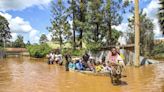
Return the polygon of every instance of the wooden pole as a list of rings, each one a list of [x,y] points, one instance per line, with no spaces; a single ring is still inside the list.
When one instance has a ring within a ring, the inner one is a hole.
[[[135,66],[139,67],[140,65],[140,36],[139,23],[139,0],[135,0]]]

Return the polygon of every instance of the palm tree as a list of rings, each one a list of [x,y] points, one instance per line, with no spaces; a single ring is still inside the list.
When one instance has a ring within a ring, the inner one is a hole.
[[[159,0],[159,3],[161,6],[159,9],[158,13],[158,17],[161,30],[161,31],[163,34],[164,36],[164,0]]]

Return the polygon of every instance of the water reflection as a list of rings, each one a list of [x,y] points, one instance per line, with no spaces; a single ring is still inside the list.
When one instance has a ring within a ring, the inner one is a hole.
[[[160,92],[164,92],[164,64],[152,65],[141,67],[140,68],[128,67],[124,73],[127,77],[122,78],[122,84],[118,86],[113,86],[110,81],[110,77],[100,76],[95,76],[87,75],[71,71],[66,73],[64,67],[53,65],[47,65],[46,61],[48,60],[44,59],[35,59],[27,57],[21,57],[19,58],[7,58],[9,59],[0,60],[0,92],[108,92]]]

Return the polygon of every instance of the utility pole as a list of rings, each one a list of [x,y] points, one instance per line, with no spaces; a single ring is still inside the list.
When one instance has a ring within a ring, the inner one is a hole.
[[[135,0],[134,4],[135,2],[134,6],[135,4],[135,24],[134,22],[135,26],[135,66],[138,67],[139,67],[140,63],[140,36],[139,23],[139,0]]]

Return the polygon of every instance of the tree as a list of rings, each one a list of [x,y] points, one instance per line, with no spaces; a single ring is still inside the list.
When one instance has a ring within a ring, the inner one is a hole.
[[[76,46],[79,46],[80,48],[84,47],[82,45],[82,43],[85,39],[86,33],[88,33],[88,31],[92,31],[93,32],[92,35],[93,34],[95,37],[96,38],[97,35],[96,36],[93,33],[94,33],[93,30],[95,30],[96,28],[94,28],[90,29],[90,27],[94,25],[94,27],[95,27],[95,23],[90,24],[91,22],[87,21],[94,16],[94,19],[96,16],[93,15],[93,16],[91,16],[92,14],[90,11],[94,9],[96,12],[97,7],[95,10],[94,8],[96,7],[92,7],[88,4],[94,1],[91,0],[67,0],[70,2],[67,2],[71,5],[70,6],[68,9],[70,17],[70,18],[73,22],[73,36],[74,50]],[[99,26],[99,25],[97,22],[98,28]],[[97,32],[98,34],[98,30],[100,29],[97,29]],[[92,4],[93,5],[96,3]],[[74,34],[77,33],[76,35]]]
[[[1,47],[3,42],[5,46],[5,42],[12,37],[11,34],[8,21],[2,16],[0,14],[0,45]]]
[[[100,39],[101,31],[100,33],[101,27],[100,29],[102,22],[103,18],[102,15],[103,11],[102,13],[102,8],[101,8],[103,4],[102,5],[102,0],[98,0],[94,1],[95,0],[90,0],[88,7],[87,18],[87,22],[89,23],[87,27],[91,27],[89,29],[89,31],[93,32],[94,38],[93,38],[95,42],[99,42],[97,41]]]
[[[26,46],[32,45],[31,44],[31,42],[29,40],[26,44]]]
[[[103,9],[102,11],[103,7],[102,9],[103,5],[103,0],[86,0],[88,1],[84,2],[83,7],[85,7],[83,13],[83,21],[78,23],[80,24],[80,28],[82,28],[83,30],[83,38],[82,40],[86,43],[88,48],[90,49],[91,48],[92,50],[92,47],[98,48],[103,43],[102,39],[103,41],[105,34],[106,36],[105,31],[102,26],[103,22],[103,11],[102,13]]]
[[[71,22],[72,20],[72,28],[71,28],[73,31],[73,38],[72,36],[73,40],[73,48],[75,51],[76,47],[76,23],[75,25],[76,14],[77,8],[76,10],[77,5],[76,4],[76,0],[68,0],[68,4],[70,4],[70,8],[69,6],[67,10],[70,20]]]
[[[154,35],[153,30],[154,26],[152,22],[153,21],[148,18],[146,13],[142,13],[144,12],[142,10],[139,14],[140,23],[139,27],[140,25],[140,38],[141,52],[140,51],[141,55],[146,55],[151,54],[151,52],[153,48],[154,39]],[[128,25],[129,27],[129,32],[127,33],[128,37],[128,43],[134,43],[134,36],[135,38],[134,31],[134,26],[135,28],[134,21],[134,14],[133,17],[128,19],[129,23]]]
[[[160,42],[162,43],[160,43],[154,46],[153,50],[153,54],[156,55],[164,54],[164,43]]]
[[[85,32],[86,36],[90,36],[88,37],[84,37],[88,39],[87,40],[91,38],[93,39],[91,40],[97,43],[102,43],[102,40],[105,39],[105,42],[103,42],[107,44],[103,45],[103,46],[111,44],[116,44],[117,41],[114,40],[118,38],[114,38],[112,37],[113,33],[111,32],[115,31],[116,33],[116,30],[112,29],[111,26],[115,25],[115,26],[119,25],[122,21],[122,13],[126,13],[125,12],[124,8],[128,6],[129,4],[129,2],[123,2],[123,0],[88,0],[87,5],[87,12],[85,18],[86,16],[86,21],[84,25],[85,30],[87,30],[87,32]],[[89,42],[90,44],[90,41]]]
[[[77,12],[78,10],[77,14],[78,12],[77,17],[75,21],[76,25],[77,25],[77,29],[79,33],[79,47],[82,48],[83,36],[84,29],[86,18],[85,20],[86,14],[87,7],[86,9],[87,5],[87,0],[76,0],[80,3],[77,3],[78,5],[77,9],[78,8]]]
[[[104,5],[103,12],[103,18],[104,16],[103,21],[104,22],[103,27],[105,28],[106,32],[106,36],[107,42],[106,42],[107,44],[105,45],[114,44],[115,44],[112,39],[112,28],[110,28],[114,25],[116,26],[120,24],[121,24],[121,23],[123,19],[122,14],[127,12],[125,10],[125,9],[129,4],[130,3],[129,0],[124,1],[126,0],[103,0],[104,2],[103,7]]]
[[[58,0],[57,2],[53,1],[51,6],[52,10],[51,13],[52,11],[52,17],[51,22],[52,26],[47,29],[51,32],[52,32],[54,39],[57,39],[55,40],[59,41],[60,45],[60,48],[62,48],[63,41],[69,39],[69,38],[71,34],[70,29],[70,25],[67,18],[68,18],[68,16],[66,12],[68,10],[64,7],[63,2],[63,0]]]
[[[127,7],[128,3],[122,2],[125,0],[66,0],[69,2],[67,2],[63,0],[58,0],[57,2],[53,2],[52,5],[52,14],[53,14],[51,22],[52,23],[52,27],[49,28],[49,31],[53,33],[54,37],[53,40],[59,41],[61,46],[63,43],[63,41],[67,41],[64,39],[66,35],[72,39],[73,39],[73,46],[74,50],[78,45],[81,49],[83,47],[82,42],[85,42],[90,44],[92,43],[97,44],[101,44],[108,43],[114,44],[118,41],[112,40],[116,38],[112,38],[112,30],[116,31],[110,27],[112,26],[121,24],[122,18],[121,14],[126,11],[122,8]],[[62,3],[67,3],[68,5],[68,7],[64,7],[64,4]],[[70,29],[73,30],[73,34],[71,37]],[[73,23],[72,24],[69,22],[67,21],[71,21]]]
[[[75,51],[76,47],[76,33],[75,29],[76,29],[75,21],[75,17],[76,13],[75,15],[76,9],[76,4],[75,0],[72,0],[71,5],[70,9],[71,7],[72,9],[71,8],[72,12],[71,10],[72,14],[73,25],[72,23],[73,27],[72,30],[73,28],[73,48]]]
[[[159,0],[160,3],[158,3],[162,6],[159,8],[158,15],[158,17],[161,30],[161,31],[163,34],[164,36],[164,0]]]
[[[119,0],[88,0],[87,5],[87,12],[85,18],[86,16],[86,21],[84,25],[85,30],[89,31],[92,33],[86,32],[86,34],[90,34],[88,36],[94,35],[94,41],[98,43],[100,42],[98,40],[106,39],[104,47],[105,45],[116,44],[116,40],[115,42],[112,38],[112,30],[114,30],[110,27],[114,25],[116,26],[119,25],[122,21],[122,14],[126,12],[125,9],[129,4],[129,1]]]
[[[19,48],[25,47],[25,45],[23,41],[23,36],[22,35],[18,35],[17,38],[14,43],[14,47]]]
[[[42,34],[39,41],[41,43],[46,43],[48,40],[46,35],[44,34]]]

